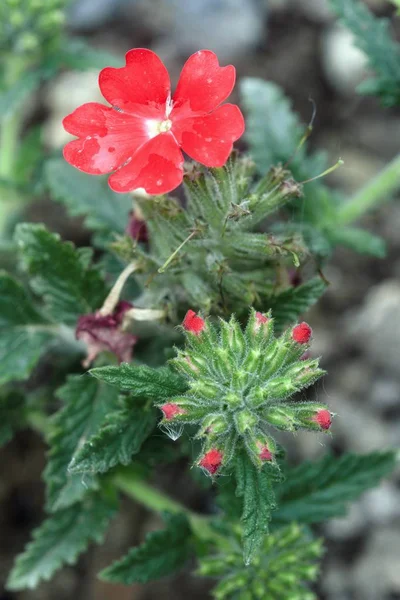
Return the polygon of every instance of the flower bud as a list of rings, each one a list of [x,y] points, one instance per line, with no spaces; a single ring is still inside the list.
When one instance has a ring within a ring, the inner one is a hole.
[[[192,310],[189,310],[186,314],[182,324],[185,330],[194,334],[199,335],[203,330],[205,326],[205,321],[198,315]]]
[[[281,430],[291,431],[295,431],[294,411],[291,407],[272,407],[266,410],[263,414],[265,420],[271,425]]]
[[[302,344],[308,343],[312,335],[312,330],[310,326],[306,322],[302,322],[294,327],[292,330],[292,337],[295,342]]]
[[[220,467],[222,463],[223,455],[218,449],[213,448],[206,452],[201,459],[198,464],[206,470],[212,475],[216,473]]]
[[[225,433],[229,428],[225,418],[222,416],[217,414],[215,415],[210,415],[203,419],[201,427],[196,437],[201,437],[205,435],[216,436],[220,434]]]
[[[330,412],[326,409],[325,409],[318,411],[313,418],[314,421],[319,424],[322,429],[327,430],[330,428],[332,420],[331,418],[332,416]]]
[[[164,415],[165,420],[169,421],[170,420],[171,420],[177,415],[186,413],[186,411],[174,403],[166,403],[160,407]]]
[[[296,408],[296,420],[299,426],[300,426],[319,431],[329,429],[331,425],[332,414],[328,410],[325,405],[311,403],[307,403]]]
[[[258,421],[258,417],[254,413],[249,410],[245,408],[245,409],[241,410],[235,414],[235,422],[238,433],[243,435],[246,431],[251,430],[256,425]]]

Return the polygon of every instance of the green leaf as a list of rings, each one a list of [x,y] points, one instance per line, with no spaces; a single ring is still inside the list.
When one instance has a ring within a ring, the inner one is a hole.
[[[343,245],[361,254],[371,255],[378,258],[384,258],[386,255],[386,243],[381,237],[374,235],[367,231],[353,227],[348,227],[344,228],[339,226],[340,227],[334,227],[328,231],[329,237],[332,243],[336,245]]]
[[[92,312],[102,304],[107,292],[105,285],[97,269],[89,266],[91,252],[87,249],[76,249],[72,243],[62,241],[59,235],[49,232],[43,225],[23,223],[17,226],[15,236],[23,263],[31,278],[31,286],[38,295],[43,297],[48,314],[55,320],[74,325],[79,315]]]
[[[128,465],[131,461],[133,455],[139,452],[143,443],[151,433],[156,423],[156,413],[152,407],[133,405],[129,402],[129,398],[122,398],[122,409],[109,414],[107,421],[93,436],[89,438],[72,459],[68,469],[72,473],[104,473],[118,464]]]
[[[124,233],[128,222],[129,213],[132,209],[132,197],[126,194],[117,194],[110,189],[107,183],[103,178],[90,176],[72,167],[62,159],[51,159],[45,165],[45,175],[47,183],[54,199],[64,204],[70,216],[85,216],[85,224],[88,229],[98,232],[113,233]]]
[[[29,96],[35,92],[39,88],[43,74],[41,70],[36,70],[24,74],[23,77],[19,77],[17,82],[10,88],[4,91],[0,95],[0,120],[11,116],[28,100]]]
[[[124,62],[123,58],[109,52],[92,47],[82,39],[73,38],[64,40],[62,49],[58,56],[58,61],[62,66],[66,66],[72,69],[80,70],[101,69],[107,66],[118,67],[122,67]]]
[[[166,576],[182,568],[189,557],[191,548],[190,541],[191,532],[185,515],[175,515],[168,518],[167,525],[164,530],[152,532],[147,535],[143,544],[130,550],[124,558],[115,562],[99,574],[102,580],[129,585],[136,582],[143,583]]]
[[[321,278],[317,277],[297,287],[287,289],[281,293],[267,299],[267,307],[272,310],[275,319],[281,325],[296,321],[300,315],[307,311],[322,295],[326,290],[327,286]]]
[[[155,369],[143,365],[137,366],[125,363],[118,366],[111,366],[96,368],[89,371],[91,375],[111,385],[115,386],[122,391],[129,391],[132,398],[166,398],[183,393],[187,390],[187,385],[186,380],[166,367]]]
[[[47,348],[53,337],[50,327],[39,313],[34,308],[26,292],[20,284],[3,271],[0,275],[0,384],[15,380],[22,380],[27,379],[43,353]]]
[[[400,45],[391,38],[388,19],[376,18],[365,4],[357,0],[330,0],[331,6],[343,23],[354,34],[356,45],[367,55],[370,66],[376,73],[376,78],[368,80],[359,86],[360,93],[372,94],[380,96],[384,104],[391,106],[400,103]]]
[[[243,105],[247,115],[245,137],[250,146],[252,156],[261,172],[265,173],[271,165],[280,162],[285,162],[294,152],[303,133],[304,129],[300,124],[296,115],[292,112],[291,103],[278,86],[270,82],[254,78],[242,78],[240,85],[240,89]]]
[[[116,511],[116,498],[91,494],[82,504],[76,504],[69,508],[57,512],[48,517],[33,533],[31,542],[27,545],[25,550],[17,559],[7,583],[7,589],[12,590],[31,589],[36,587],[41,580],[49,580],[56,571],[65,564],[71,565],[75,563],[78,557],[87,547],[91,541],[100,543],[110,520]]]
[[[305,523],[316,523],[331,518],[344,515],[348,504],[359,497],[365,490],[375,487],[379,482],[381,478],[390,474],[398,464],[397,452],[392,451],[376,452],[367,455],[345,454],[338,458],[329,454],[317,462],[306,462],[297,467],[287,470],[286,479],[278,492],[278,509],[274,514],[274,523],[288,523],[294,521]]]
[[[236,495],[242,499],[243,504],[241,521],[243,530],[243,556],[245,564],[249,565],[257,553],[263,541],[264,537],[268,532],[268,524],[271,519],[271,514],[275,507],[275,499],[272,482],[276,479],[276,474],[273,473],[273,468],[266,464],[261,470],[257,469],[246,454],[242,453],[238,457],[236,461],[236,478],[237,484]]]
[[[25,425],[25,400],[24,396],[21,392],[14,390],[7,390],[9,391],[4,391],[0,397],[0,447],[10,441],[15,431]]]
[[[74,376],[69,377],[66,384],[57,391],[57,396],[64,402],[64,406],[55,416],[53,420],[53,429],[49,439],[48,462],[43,476],[46,482],[47,509],[53,511],[67,507],[83,498],[89,490],[98,487],[98,481],[94,476],[90,475],[84,477],[80,474],[72,473],[68,470],[69,463],[77,455],[87,439],[98,430],[108,415],[113,413],[117,406],[118,391],[88,376]]]

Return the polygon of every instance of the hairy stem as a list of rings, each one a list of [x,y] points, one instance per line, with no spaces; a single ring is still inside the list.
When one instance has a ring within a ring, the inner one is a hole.
[[[380,205],[394,192],[400,188],[400,153],[379,173],[358,192],[340,209],[338,215],[339,223],[344,224],[349,224],[356,220],[368,211]]]
[[[227,545],[227,541],[214,531],[209,522],[208,518],[193,512],[181,504],[150,485],[138,476],[127,469],[119,472],[113,479],[115,486],[132,499],[149,509],[158,512],[166,511],[176,513],[184,513],[187,517],[193,531],[199,538],[213,541],[220,546]]]

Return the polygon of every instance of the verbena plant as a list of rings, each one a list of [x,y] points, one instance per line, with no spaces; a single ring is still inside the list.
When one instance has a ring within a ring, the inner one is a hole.
[[[179,87],[162,120],[137,111],[138,103],[154,112],[165,89],[166,76],[157,57],[147,50],[131,51],[127,57],[129,69],[104,69],[100,78],[103,93],[113,107],[86,104],[64,120],[65,129],[79,137],[63,150],[68,162],[93,174],[115,171],[108,186],[104,179],[78,171],[59,155],[48,157],[41,143],[40,128],[26,126],[24,108],[44,80],[50,80],[64,67],[79,69],[121,66],[120,61],[63,36],[63,3],[5,0],[1,6],[1,125],[0,176],[3,232],[2,259],[10,269],[1,273],[0,406],[0,442],[5,445],[17,430],[30,426],[43,435],[48,445],[45,479],[47,516],[17,560],[6,585],[11,590],[35,587],[64,565],[74,563],[91,542],[100,542],[117,511],[121,493],[161,514],[165,525],[100,573],[102,580],[127,584],[148,582],[180,570],[192,556],[197,557],[197,576],[215,578],[214,598],[301,600],[317,598],[308,586],[318,577],[323,541],[314,537],[311,525],[345,513],[348,504],[395,468],[396,452],[388,449],[366,455],[344,454],[338,458],[322,449],[319,460],[290,467],[285,457],[285,439],[298,429],[331,436],[332,414],[327,406],[308,400],[303,391],[325,373],[308,351],[312,340],[312,328],[299,318],[322,296],[328,284],[322,272],[337,245],[382,258],[385,253],[384,241],[352,223],[386,199],[399,185],[400,156],[396,158],[377,177],[350,199],[327,187],[320,175],[330,171],[323,153],[309,153],[306,142],[311,130],[301,124],[278,86],[255,78],[240,81],[248,153],[229,152],[243,130],[243,120],[238,107],[221,103],[230,94],[235,69],[221,69],[214,54],[204,50],[190,58],[185,67],[187,78]],[[375,76],[362,85],[362,92],[379,95],[387,106],[400,103],[400,48],[388,35],[386,22],[373,17],[362,3],[351,0],[330,0],[369,58]],[[82,216],[92,235],[93,248],[77,248],[39,224],[14,224],[26,204],[44,193],[63,205],[71,216]],[[200,515],[164,493],[153,479],[154,468],[185,460],[193,486],[208,484],[213,509]],[[26,384],[39,363],[53,367],[49,381]],[[183,163],[180,147],[206,165]],[[156,194],[174,189],[183,178],[183,194]],[[140,135],[153,146],[143,155]],[[140,186],[152,194],[137,193]]]

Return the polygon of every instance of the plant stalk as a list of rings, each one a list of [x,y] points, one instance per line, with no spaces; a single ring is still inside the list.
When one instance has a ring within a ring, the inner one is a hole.
[[[379,173],[348,201],[338,212],[338,220],[341,225],[349,224],[353,222],[370,210],[378,206],[388,199],[391,194],[400,188],[400,153]]]

